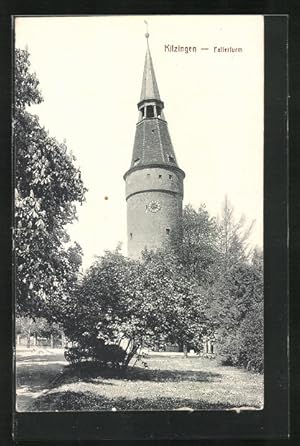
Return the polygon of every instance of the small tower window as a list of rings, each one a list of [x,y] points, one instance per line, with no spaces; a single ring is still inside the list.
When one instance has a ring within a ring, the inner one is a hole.
[[[156,106],[158,107],[156,107],[157,113],[157,117],[160,118],[161,116],[161,107]]]
[[[169,179],[172,179],[172,175],[169,175]]]
[[[163,178],[162,177],[161,173],[159,176],[158,174],[159,179]]]
[[[133,234],[131,232],[130,234],[130,239],[134,238],[133,237]]]
[[[169,235],[170,233],[170,228],[166,228],[166,234]]]
[[[168,158],[170,162],[174,163],[175,161],[174,157],[170,155],[168,155]]]
[[[146,111],[146,117],[149,118],[153,118],[154,116],[154,107],[152,105],[148,105],[150,106],[147,106]]]
[[[134,160],[134,166],[138,165],[140,161],[140,158],[138,158]]]

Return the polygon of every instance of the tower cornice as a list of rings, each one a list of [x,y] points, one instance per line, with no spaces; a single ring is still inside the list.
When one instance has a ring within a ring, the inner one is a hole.
[[[133,172],[140,170],[152,168],[162,168],[170,171],[179,173],[182,177],[183,180],[185,177],[185,172],[181,169],[178,166],[160,163],[153,163],[151,164],[146,164],[139,166],[131,167],[128,171],[127,170],[123,176],[124,181],[127,177]]]
[[[183,198],[183,193],[181,192],[169,190],[156,188],[148,188],[150,189],[146,189],[139,191],[137,191],[133,192],[126,196],[126,201],[133,196],[140,194],[143,194],[149,192],[153,192],[157,193],[158,192],[172,195],[176,196],[177,195]]]
[[[142,125],[145,120],[149,121],[153,120],[151,121],[157,120],[161,121],[167,124],[167,123],[166,119],[164,119],[161,117],[153,117],[149,118],[146,118],[142,120],[139,120],[136,124],[136,126]]]

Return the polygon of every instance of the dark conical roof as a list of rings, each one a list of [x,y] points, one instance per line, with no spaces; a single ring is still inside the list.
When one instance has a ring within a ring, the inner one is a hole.
[[[151,99],[155,99],[160,101],[160,97],[157,83],[154,71],[149,45],[147,40],[147,49],[145,59],[144,70],[143,75],[142,88],[140,97],[140,101]]]
[[[175,154],[169,133],[166,121],[156,118],[152,119],[145,119],[138,124],[136,130],[133,152],[131,164],[131,168],[138,165],[142,166],[152,164],[167,164],[171,166],[177,166]]]

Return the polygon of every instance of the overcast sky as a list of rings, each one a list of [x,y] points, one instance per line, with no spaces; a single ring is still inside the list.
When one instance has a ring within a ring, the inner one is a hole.
[[[61,142],[65,139],[68,147],[72,150],[82,171],[82,176],[88,191],[84,205],[78,211],[79,220],[68,229],[73,239],[80,243],[84,251],[84,267],[90,266],[94,255],[102,254],[104,249],[114,249],[120,240],[123,244],[123,251],[126,255],[126,210],[124,174],[130,163],[138,114],[136,105],[140,94],[146,45],[144,19],[149,22],[149,42],[160,94],[165,104],[164,112],[179,165],[186,173],[184,184],[184,204],[190,203],[197,208],[204,202],[210,214],[218,216],[225,195],[227,193],[238,217],[244,214],[248,221],[256,220],[251,239],[252,245],[263,245],[263,63],[264,59],[263,36],[263,16],[225,16],[118,16],[17,18],[15,24],[17,48],[28,47],[32,66],[40,81],[44,103],[30,108],[31,112],[39,115],[41,123]],[[197,51],[189,53],[165,51],[165,45],[196,46]],[[214,47],[231,47],[243,49],[234,53],[217,51]]]

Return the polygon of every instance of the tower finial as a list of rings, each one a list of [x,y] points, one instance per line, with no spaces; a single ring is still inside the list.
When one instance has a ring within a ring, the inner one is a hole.
[[[145,36],[148,42],[149,35],[148,28],[148,23],[145,19],[144,22],[146,25],[146,31]]]

